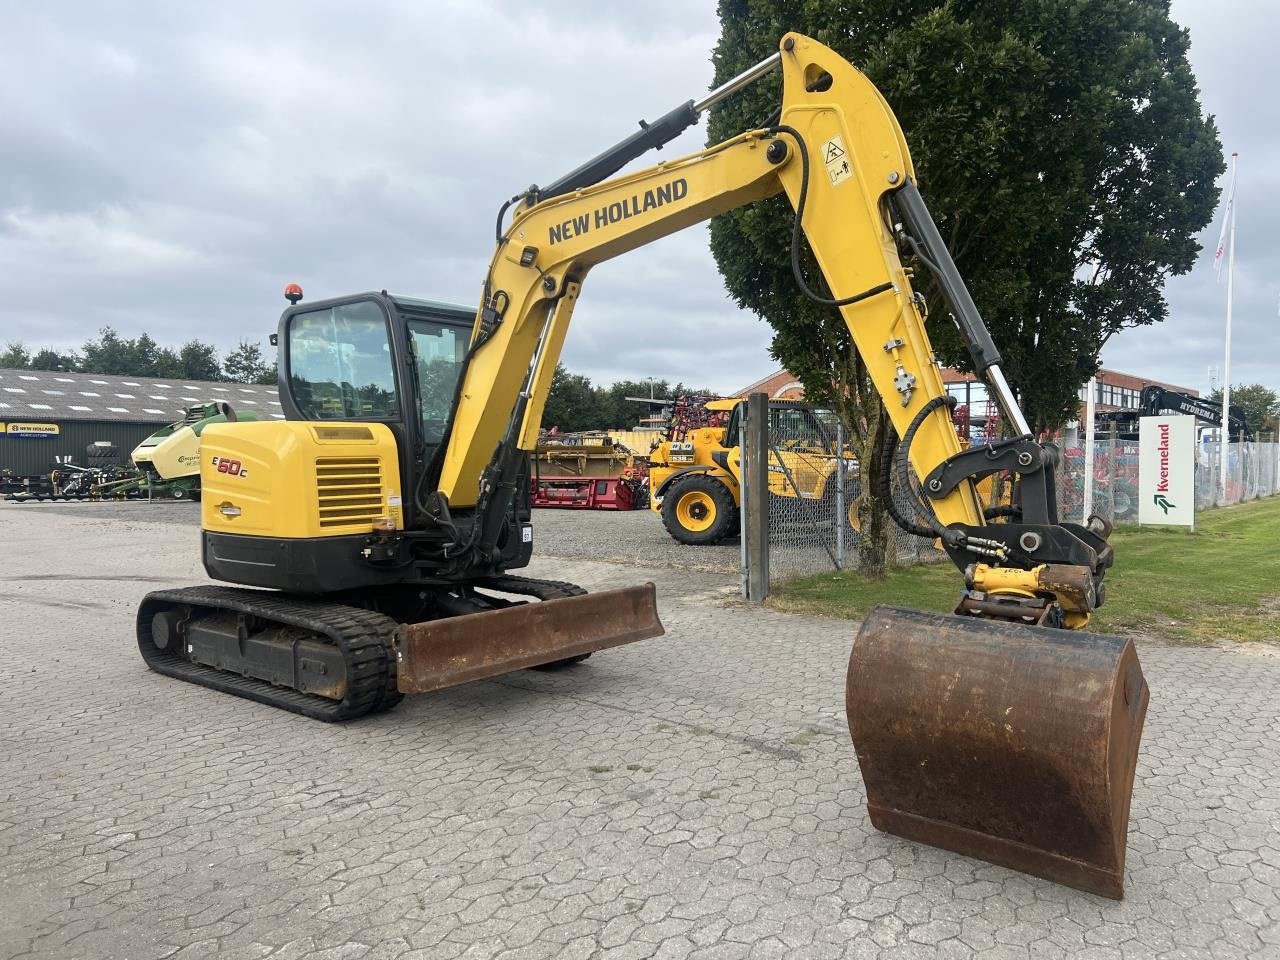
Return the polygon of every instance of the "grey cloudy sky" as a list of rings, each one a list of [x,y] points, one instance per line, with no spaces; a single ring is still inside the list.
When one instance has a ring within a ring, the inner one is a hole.
[[[310,298],[370,289],[474,303],[490,251],[498,203],[532,182],[547,182],[655,116],[707,89],[718,26],[712,1],[652,0],[646,4],[453,2],[275,3],[7,4],[0,46],[0,340],[73,348],[105,325],[175,344],[195,336],[225,346],[273,330],[285,281],[300,281]],[[592,271],[562,359],[599,382],[655,375],[731,391],[771,371],[768,326],[729,302],[699,226]],[[1233,380],[1280,385],[1276,223],[1280,223],[1280,115],[1268,74],[1277,32],[1271,0],[1174,0],[1174,17],[1192,29],[1192,56],[1208,111],[1217,115],[1225,149],[1241,151]],[[1103,354],[1108,365],[1204,389],[1208,365],[1221,366],[1225,287],[1212,282],[1216,223],[1203,236],[1205,251],[1194,273],[1170,283],[1171,321],[1159,328],[1122,334]],[[700,126],[666,148],[666,157],[698,150],[706,135]]]

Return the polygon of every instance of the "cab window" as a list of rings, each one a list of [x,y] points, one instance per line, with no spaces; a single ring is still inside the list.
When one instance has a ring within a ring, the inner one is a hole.
[[[440,444],[451,415],[457,383],[470,336],[470,328],[430,321],[414,319],[409,325],[417,369],[419,392],[419,413],[421,420],[423,442],[429,444]]]
[[[317,420],[336,419],[395,419],[398,415],[398,404],[386,316],[379,305],[370,301],[360,301],[297,314],[290,319],[288,338],[289,381],[295,403],[304,418]]]

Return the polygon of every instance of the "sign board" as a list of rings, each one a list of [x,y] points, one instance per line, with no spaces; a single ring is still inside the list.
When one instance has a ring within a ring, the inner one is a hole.
[[[6,425],[0,423],[0,432],[5,432],[8,436],[30,438],[53,437],[60,435],[59,424],[19,422],[10,422]]]
[[[1139,425],[1139,524],[1194,526],[1195,417],[1186,415],[1140,417]]]

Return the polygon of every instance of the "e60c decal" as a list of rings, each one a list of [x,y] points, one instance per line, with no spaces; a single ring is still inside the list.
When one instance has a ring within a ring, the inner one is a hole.
[[[247,469],[243,468],[241,461],[227,458],[213,457],[211,462],[218,472],[234,476],[247,477],[248,473]]]

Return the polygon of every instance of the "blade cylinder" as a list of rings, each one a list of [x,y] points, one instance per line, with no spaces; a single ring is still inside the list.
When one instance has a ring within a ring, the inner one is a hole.
[[[1121,898],[1131,791],[1149,693],[1132,643],[1126,639],[880,606],[869,613],[855,641],[847,676],[846,705],[850,730],[866,787],[870,818],[876,828],[1108,897]]]

